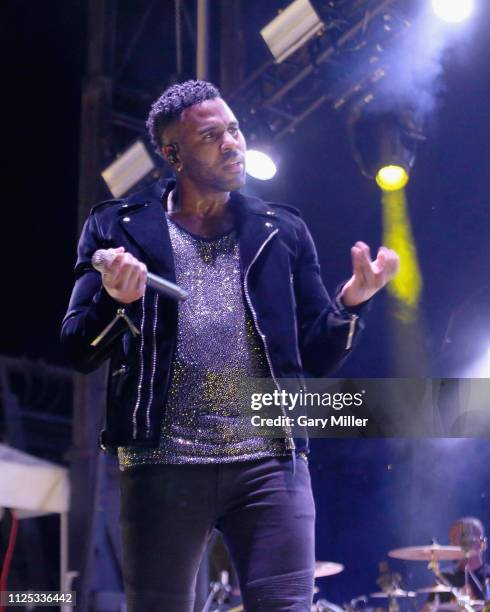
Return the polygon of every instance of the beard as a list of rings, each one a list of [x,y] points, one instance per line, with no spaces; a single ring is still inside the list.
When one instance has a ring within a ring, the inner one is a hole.
[[[201,164],[199,168],[192,168],[187,173],[187,177],[196,183],[213,191],[224,192],[234,191],[238,190],[244,186],[246,182],[245,166],[242,167],[240,172],[232,173],[221,168],[209,167],[203,167]]]

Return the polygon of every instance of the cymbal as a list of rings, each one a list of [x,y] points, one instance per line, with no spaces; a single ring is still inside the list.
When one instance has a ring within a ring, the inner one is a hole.
[[[406,547],[392,550],[388,552],[389,556],[396,559],[420,561],[442,560],[447,561],[461,559],[465,557],[465,554],[462,548],[457,546],[448,546],[433,544],[434,545],[422,546],[418,546]]]
[[[462,609],[461,604],[454,602],[447,602],[445,603],[441,603],[437,605],[435,609],[439,612],[439,611],[444,612],[461,612]],[[485,602],[482,600],[468,600],[467,602],[473,609],[478,611],[483,609]]]
[[[448,593],[452,591],[452,587],[441,584],[436,584],[438,585],[432,585],[432,586],[419,589],[417,589],[416,593]]]
[[[317,578],[335,575],[343,571],[345,566],[339,563],[324,561],[316,561],[315,568],[314,577]]]
[[[402,589],[398,588],[390,591],[384,592],[385,591],[372,593],[371,592],[370,597],[375,598],[394,598],[415,597],[416,593],[412,591],[406,591]]]

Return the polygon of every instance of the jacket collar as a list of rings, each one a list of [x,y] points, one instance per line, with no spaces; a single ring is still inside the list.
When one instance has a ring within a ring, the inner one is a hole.
[[[156,182],[146,189],[138,192],[123,200],[118,212],[119,222],[123,229],[145,253],[148,259],[148,266],[149,270],[175,282],[175,269],[169,232],[164,212],[164,204],[163,200],[166,193],[166,182]]]
[[[237,220],[238,236],[242,272],[247,270],[262,247],[269,239],[277,234],[277,229],[276,216],[275,212],[269,205],[258,198],[246,196],[238,192],[232,192],[230,199],[230,204]]]
[[[170,237],[164,213],[167,195],[175,186],[175,180],[171,179],[154,183],[148,188],[132,195],[122,201],[118,212],[120,225],[143,250],[149,259],[151,270],[175,281],[175,272]],[[231,192],[230,205],[236,219],[242,271],[249,267],[262,246],[277,229],[276,214],[270,205],[258,198],[244,195],[239,192]]]

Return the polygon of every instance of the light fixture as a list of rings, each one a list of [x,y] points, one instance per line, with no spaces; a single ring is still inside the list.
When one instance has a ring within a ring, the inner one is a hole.
[[[475,358],[474,355],[472,360],[466,367],[461,375],[464,378],[490,378],[490,349],[486,350],[483,350],[479,356]]]
[[[259,32],[260,33],[277,63],[281,63],[288,57],[307,42],[311,38],[323,30],[324,24],[311,4],[309,0],[295,0],[273,20]]]
[[[375,178],[377,183],[380,188],[386,191],[395,191],[405,187],[409,179],[409,175],[407,171],[403,166],[397,165],[387,165],[380,168],[377,173]]]
[[[270,155],[263,151],[256,149],[249,149],[246,153],[246,170],[247,174],[256,179],[261,180],[269,180],[273,178],[277,172],[277,168],[276,164]]]
[[[407,111],[401,112],[377,112],[373,109],[357,107],[350,116],[348,122],[349,135],[354,157],[364,175],[371,179],[375,179],[380,188],[387,191],[394,191],[403,188],[408,183],[410,171],[414,163],[417,141],[425,139],[412,113]]]
[[[126,150],[111,164],[101,173],[104,180],[115,199],[123,195],[156,168],[152,158],[141,140],[138,140]]]
[[[472,12],[474,7],[474,0],[432,0],[432,6],[436,15],[443,20],[450,23],[458,23],[468,18]]]

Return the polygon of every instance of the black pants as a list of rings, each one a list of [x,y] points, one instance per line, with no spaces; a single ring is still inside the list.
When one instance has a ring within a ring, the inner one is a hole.
[[[201,558],[213,528],[220,530],[229,549],[237,571],[246,612],[310,612],[313,593],[314,550],[314,525],[315,513],[308,466],[302,458],[298,458],[295,474],[291,468],[291,459],[280,457],[230,464],[182,465],[148,465],[132,467],[121,474],[121,519],[124,561],[124,578],[129,612],[189,612],[193,609],[195,581]]]

